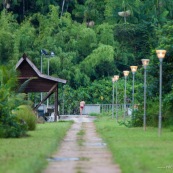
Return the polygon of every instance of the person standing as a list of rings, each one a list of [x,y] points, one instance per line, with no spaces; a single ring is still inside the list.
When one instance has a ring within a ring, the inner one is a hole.
[[[83,111],[85,105],[85,101],[81,101],[80,104],[80,115],[82,115],[82,111]]]

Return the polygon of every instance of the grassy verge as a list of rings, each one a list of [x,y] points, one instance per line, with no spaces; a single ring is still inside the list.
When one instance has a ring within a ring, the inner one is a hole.
[[[142,127],[140,128],[129,128],[122,126],[118,125],[115,120],[113,120],[109,117],[101,117],[95,122],[97,129],[98,133],[100,134],[107,144],[109,148],[113,155],[114,162],[116,162],[120,167],[123,173],[161,173],[166,172],[170,173],[173,172],[173,132],[169,129],[163,129],[161,137],[158,137],[158,132],[157,128],[147,128],[147,131],[143,131]]]
[[[60,142],[63,138],[65,135],[71,124],[71,122],[58,122],[56,123],[55,123],[38,124],[36,131],[29,132],[29,137],[14,139],[0,139],[0,173],[36,173],[41,172],[41,171],[47,164],[48,163],[46,159],[51,156],[51,155],[56,149],[60,144]]]

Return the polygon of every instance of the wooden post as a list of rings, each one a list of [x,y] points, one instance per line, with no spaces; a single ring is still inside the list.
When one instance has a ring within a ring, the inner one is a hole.
[[[55,109],[54,122],[58,121],[57,120],[57,114],[59,118],[58,111],[58,85],[55,90]]]
[[[42,103],[48,98],[51,97],[49,96],[53,94],[53,90],[54,91],[56,92],[58,84],[56,83],[50,90],[48,93],[38,105],[37,104],[35,108],[33,109],[36,110],[37,110]]]

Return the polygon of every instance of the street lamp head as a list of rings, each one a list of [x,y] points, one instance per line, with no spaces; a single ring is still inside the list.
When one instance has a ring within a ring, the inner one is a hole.
[[[116,81],[118,81],[119,77],[119,75],[114,75],[115,82]]]
[[[43,55],[49,55],[47,51],[43,49],[41,51],[42,56]]]
[[[157,57],[160,59],[163,59],[164,58],[166,54],[166,50],[156,50]]]
[[[145,69],[148,65],[150,60],[148,59],[143,59],[141,60],[144,67]]]
[[[125,11],[119,12],[118,11],[118,15],[122,17],[126,17],[130,16],[131,13],[130,10]]]
[[[129,75],[129,71],[123,71],[124,76],[127,77]]]
[[[131,70],[133,74],[137,71],[138,66],[130,66]]]
[[[51,54],[50,54],[52,57],[55,56],[54,52],[51,51]]]

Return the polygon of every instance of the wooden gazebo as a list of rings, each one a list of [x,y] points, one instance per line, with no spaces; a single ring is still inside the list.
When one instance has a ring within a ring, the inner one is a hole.
[[[24,93],[41,92],[47,92],[47,94],[34,109],[35,110],[37,110],[42,103],[46,100],[54,93],[55,93],[55,117],[54,121],[57,121],[58,109],[58,83],[62,83],[65,84],[66,82],[66,80],[49,76],[47,75],[42,74],[37,68],[29,59],[25,54],[24,54],[22,58],[20,59],[16,65],[16,70],[19,71],[19,77],[18,77],[20,86],[21,85],[25,83],[24,82],[28,81],[26,86],[24,87],[23,91]]]

